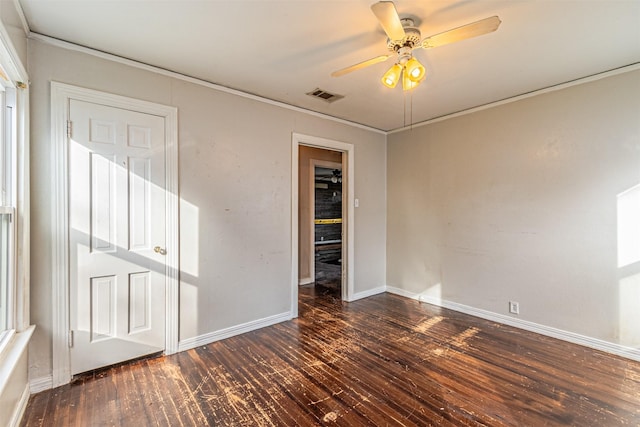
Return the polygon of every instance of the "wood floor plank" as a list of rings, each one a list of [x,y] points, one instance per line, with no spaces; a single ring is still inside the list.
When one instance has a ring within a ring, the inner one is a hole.
[[[303,287],[300,293],[299,318],[167,357],[137,361],[79,378],[75,383],[31,396],[21,426],[297,426],[339,425],[357,426],[640,426],[640,363],[613,355],[393,295],[383,294],[350,303],[342,302],[336,293],[323,288]]]

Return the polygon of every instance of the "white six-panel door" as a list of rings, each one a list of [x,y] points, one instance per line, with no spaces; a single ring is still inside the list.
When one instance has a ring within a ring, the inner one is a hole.
[[[152,115],[71,99],[70,104],[71,135],[69,141],[69,217],[70,325],[73,336],[70,358],[72,375],[164,350],[165,346],[165,186],[164,118]]]

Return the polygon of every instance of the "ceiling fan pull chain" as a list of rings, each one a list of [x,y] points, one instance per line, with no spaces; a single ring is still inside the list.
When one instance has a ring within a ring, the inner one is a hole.
[[[410,96],[410,129],[412,132],[413,120],[413,92],[412,90],[409,96]]]
[[[407,91],[404,91],[403,89],[403,126],[407,127],[406,126],[406,103]]]

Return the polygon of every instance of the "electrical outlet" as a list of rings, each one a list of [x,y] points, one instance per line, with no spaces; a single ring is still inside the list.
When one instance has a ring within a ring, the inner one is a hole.
[[[519,303],[514,301],[509,301],[509,313],[515,314],[519,314]]]

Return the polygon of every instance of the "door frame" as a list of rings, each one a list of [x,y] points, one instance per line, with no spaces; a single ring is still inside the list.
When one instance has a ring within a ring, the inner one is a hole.
[[[310,283],[315,282],[315,200],[315,170],[316,166],[336,169],[336,165],[338,165],[342,171],[342,163],[328,161],[315,159],[311,158],[309,162],[310,163],[309,180],[309,223],[311,224],[310,229],[310,264],[309,268],[310,274]],[[345,211],[345,203],[343,198],[341,203],[342,207],[341,212],[342,210],[341,216],[344,217]],[[344,224],[341,224],[342,232],[344,235]],[[343,248],[342,252],[344,252],[344,245]],[[343,184],[341,186],[342,189]]]
[[[165,340],[165,354],[171,354],[178,351],[179,313],[179,234],[178,211],[179,206],[178,189],[178,143],[177,108],[51,81],[51,128],[52,150],[51,163],[53,179],[52,192],[52,294],[52,387],[69,383],[71,379],[70,352],[69,258],[68,163],[68,136],[69,104],[71,99],[94,103],[163,117],[165,122],[165,166],[166,216],[167,221],[166,234],[166,243],[167,251],[165,273],[166,299],[165,306],[166,313]]]
[[[291,225],[291,318],[298,318],[299,258],[299,168],[299,145],[342,152],[343,197],[346,213],[343,217],[343,253],[347,256],[343,258],[342,285],[342,300],[351,302],[354,291],[354,255],[355,215],[354,209],[355,201],[354,145],[349,143],[296,133],[292,133],[292,164]]]

